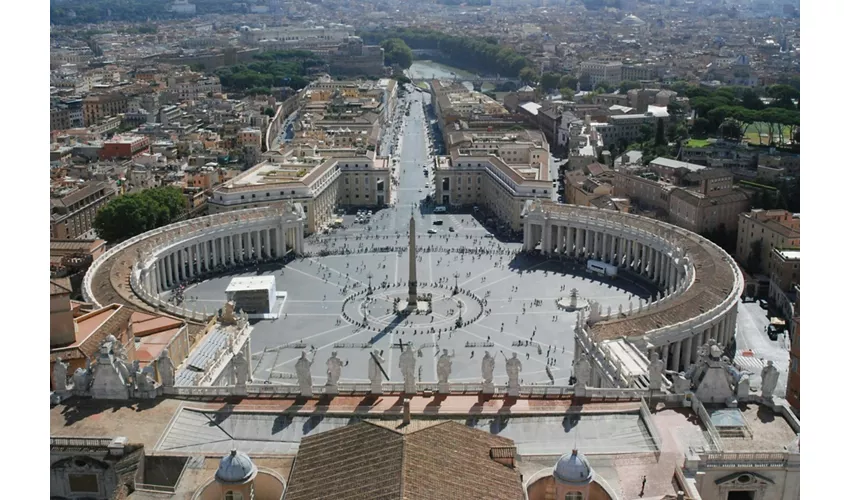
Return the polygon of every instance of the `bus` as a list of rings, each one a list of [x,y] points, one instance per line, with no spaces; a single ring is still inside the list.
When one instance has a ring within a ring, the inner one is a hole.
[[[594,260],[587,260],[587,270],[590,272],[610,277],[617,277],[617,267],[600,261]]]

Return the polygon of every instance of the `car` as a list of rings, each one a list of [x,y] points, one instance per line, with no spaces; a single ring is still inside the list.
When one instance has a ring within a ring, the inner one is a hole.
[[[448,231],[451,232],[455,232],[455,228],[453,227],[449,227]]]
[[[438,231],[436,229],[432,228],[431,228],[427,230],[428,234],[437,234]]]
[[[494,235],[489,233],[484,236],[486,238],[494,238]]]
[[[759,299],[758,302],[759,306],[763,309],[767,310],[768,308],[768,304],[767,300],[763,299]]]
[[[443,220],[437,219],[433,221],[434,226],[435,225],[443,225]]]

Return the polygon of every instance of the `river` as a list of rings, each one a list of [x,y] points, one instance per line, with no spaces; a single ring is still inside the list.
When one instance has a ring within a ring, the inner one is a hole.
[[[462,83],[469,89],[473,89],[472,81],[475,77],[475,73],[430,60],[415,60],[406,73],[410,79],[451,79],[458,78],[463,79]],[[486,83],[481,87],[484,91],[494,89],[494,84]]]

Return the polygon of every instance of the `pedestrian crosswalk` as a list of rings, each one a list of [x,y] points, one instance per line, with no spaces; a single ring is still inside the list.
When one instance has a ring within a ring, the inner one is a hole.
[[[742,350],[738,350],[734,360],[734,364],[742,369],[759,375],[765,363],[755,355],[751,356],[744,356]]]

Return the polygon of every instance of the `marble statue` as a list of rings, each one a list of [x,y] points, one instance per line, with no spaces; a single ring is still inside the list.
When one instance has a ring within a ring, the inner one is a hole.
[[[150,365],[139,371],[135,377],[138,391],[143,394],[148,394],[156,389],[155,382],[153,375],[153,367]]]
[[[773,362],[769,360],[761,372],[761,383],[762,397],[767,400],[772,400],[774,391],[775,391],[779,378],[779,372],[774,365]]]
[[[443,384],[448,384],[448,379],[451,373],[452,363],[451,359],[454,357],[454,353],[450,356],[448,353],[448,349],[443,349],[443,353],[439,358],[437,363],[437,367],[438,383]]]
[[[115,358],[122,361],[127,361],[128,357],[127,356],[126,350],[122,343],[118,341],[113,337],[114,340],[112,344],[112,352]]]
[[[159,373],[160,382],[163,387],[173,387],[174,385],[175,369],[172,361],[169,355],[168,349],[164,349],[159,356],[157,364],[157,369]]]
[[[69,365],[61,360],[61,358],[57,357],[54,364],[53,374],[54,390],[57,391],[63,391],[67,390],[67,370]]]
[[[245,386],[249,378],[249,366],[243,352],[241,350],[233,357],[232,364],[234,372],[235,385],[240,386]]]
[[[314,360],[308,360],[306,351],[302,351],[301,356],[295,364],[295,368],[299,386],[302,396],[312,396],[312,379],[310,370]]]
[[[416,362],[415,355],[410,344],[408,344],[399,359],[399,367],[402,373],[404,381],[404,390],[406,394],[416,394],[415,377],[415,366]]]
[[[691,389],[691,384],[690,380],[686,377],[684,373],[680,372],[672,372],[671,375],[673,381],[673,385],[672,392],[676,394],[683,394],[687,392]]]
[[[660,390],[663,383],[663,376],[665,368],[664,363],[660,358],[657,351],[653,350],[650,355],[650,361],[648,366],[649,384],[649,390]]]
[[[222,310],[220,320],[223,325],[232,325],[236,323],[236,318],[234,313],[235,305],[233,301],[227,301]]]
[[[86,369],[80,368],[76,369],[73,375],[73,392],[78,395],[84,395],[88,392],[92,379],[90,368],[88,366]]]
[[[575,385],[582,389],[588,386],[591,382],[591,368],[589,360],[586,353],[582,352],[576,362],[574,376],[576,380]]]
[[[739,400],[749,397],[750,387],[750,374],[746,372],[742,372],[740,376],[737,381],[736,390],[736,395]]]
[[[506,370],[508,377],[508,394],[514,396],[518,396],[519,390],[519,376],[522,369],[522,365],[520,361],[517,357],[517,353],[513,352],[511,358],[506,360]]]
[[[368,369],[368,376],[371,383],[371,392],[380,394],[382,391],[381,385],[382,379],[381,365],[384,361],[383,357],[381,357],[379,351],[373,350],[369,358]]]
[[[337,352],[333,350],[331,357],[326,361],[327,369],[327,385],[332,386],[336,386],[340,378],[341,374],[341,369],[343,364],[341,360],[337,357]]]
[[[495,369],[495,359],[490,355],[489,351],[485,351],[481,366],[482,374],[483,381],[485,385],[492,385],[494,369]]]

